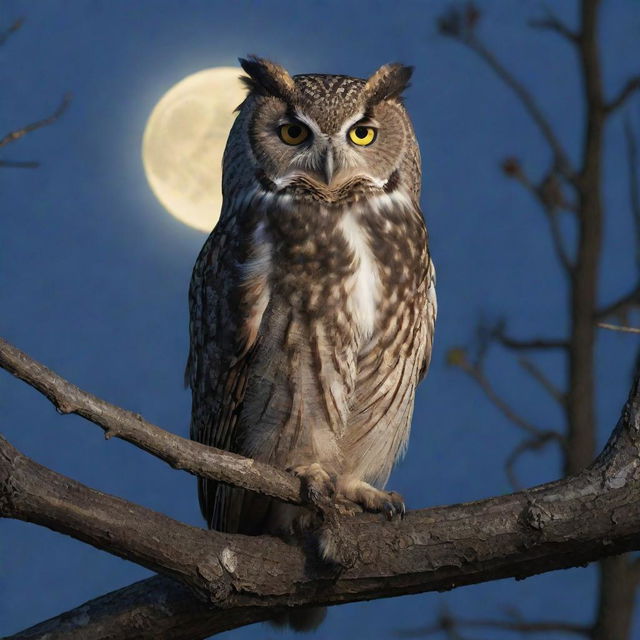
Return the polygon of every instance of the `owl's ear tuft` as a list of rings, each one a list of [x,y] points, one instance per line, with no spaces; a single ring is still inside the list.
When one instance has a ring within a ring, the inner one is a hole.
[[[390,63],[379,68],[367,81],[364,88],[368,104],[373,105],[383,100],[396,99],[400,99],[401,95],[410,85],[410,81],[413,71],[413,67],[404,65],[399,63]]]
[[[296,89],[294,81],[288,72],[282,67],[268,60],[251,55],[246,59],[240,58],[239,61],[243,69],[249,76],[241,76],[241,79],[252,93],[265,96],[274,96],[289,102],[293,96]]]

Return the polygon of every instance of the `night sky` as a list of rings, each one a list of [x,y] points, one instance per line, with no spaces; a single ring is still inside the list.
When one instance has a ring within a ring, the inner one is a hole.
[[[466,48],[439,35],[434,22],[448,1],[281,1],[53,0],[38,2],[5,0],[0,15],[1,27],[24,15],[26,24],[0,50],[0,135],[52,112],[67,90],[75,97],[61,121],[3,149],[2,159],[41,161],[39,169],[0,169],[0,335],[83,388],[183,436],[188,433],[190,398],[182,383],[187,347],[187,291],[192,265],[206,236],[167,215],[147,186],[139,155],[145,121],[160,96],[178,80],[203,68],[236,64],[237,57],[252,53],[274,59],[294,73],[320,72],[367,76],[384,63],[397,60],[417,67],[406,100],[423,153],[423,204],[438,274],[439,314],[431,372],[419,389],[408,454],[391,476],[390,487],[403,493],[410,509],[470,500],[509,492],[503,461],[522,437],[461,372],[444,364],[448,348],[472,342],[478,322],[506,318],[513,334],[557,336],[566,329],[565,287],[541,212],[524,188],[503,176],[498,166],[505,156],[518,155],[530,176],[540,177],[550,159],[546,145],[511,92]],[[40,463],[96,488],[201,527],[194,479],[119,440],[104,441],[102,430],[78,417],[59,417],[45,398],[4,373],[0,377],[0,430],[13,445]],[[11,633],[149,575],[147,570],[36,525],[0,520],[0,634]],[[500,616],[509,604],[528,616],[587,622],[591,617],[596,571],[590,566],[519,581],[508,580],[437,594],[426,594],[334,608],[314,638],[387,638],[397,629],[428,624],[444,605],[467,616]],[[579,151],[583,114],[575,55],[559,36],[530,29],[526,20],[544,15],[541,2],[482,1],[481,35],[536,96],[575,160]],[[604,304],[629,290],[636,273],[621,115],[608,124],[605,172],[606,235],[600,297]],[[615,92],[640,61],[640,2],[612,0],[603,3],[601,33],[604,85],[608,95]],[[616,421],[628,390],[637,337],[602,331],[598,346],[598,414],[601,444]],[[562,425],[560,411],[520,369],[512,356],[497,349],[489,354],[488,370],[498,390],[536,424],[550,428]],[[530,485],[559,477],[558,457],[553,452],[525,457],[518,469],[522,483]],[[254,626],[227,633],[224,638],[272,638],[280,634],[266,626]],[[559,358],[548,355],[537,360],[557,383],[564,381]],[[565,21],[575,26],[576,2],[551,3]],[[640,106],[637,100],[625,110],[640,133]],[[640,638],[640,615],[634,630]]]

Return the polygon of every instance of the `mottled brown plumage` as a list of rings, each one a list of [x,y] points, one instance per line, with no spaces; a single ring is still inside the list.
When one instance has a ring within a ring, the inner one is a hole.
[[[436,313],[435,274],[428,249],[426,228],[418,204],[420,189],[420,157],[412,126],[400,98],[412,72],[408,67],[387,64],[367,80],[343,76],[305,75],[292,77],[276,64],[254,58],[243,62],[249,90],[230,135],[223,162],[223,209],[220,221],[204,245],[195,266],[190,290],[191,344],[186,376],[193,392],[191,436],[198,441],[258,459],[302,475],[312,497],[323,494],[355,502],[367,509],[400,516],[405,507],[398,495],[383,489],[394,463],[407,444],[416,386],[428,369]],[[202,512],[212,528],[233,532],[289,534],[300,509],[209,481],[199,481]],[[282,127],[304,139],[299,143],[287,143]],[[362,146],[357,142],[372,128],[373,142]]]

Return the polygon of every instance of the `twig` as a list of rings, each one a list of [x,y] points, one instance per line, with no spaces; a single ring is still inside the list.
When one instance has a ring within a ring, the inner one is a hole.
[[[509,177],[517,180],[534,196],[541,206],[549,225],[553,244],[556,254],[565,271],[570,276],[574,269],[574,264],[567,251],[559,224],[558,209],[564,209],[575,212],[575,206],[567,201],[563,194],[561,186],[553,170],[541,180],[539,184],[534,184],[527,175],[516,158],[510,157],[503,161],[502,168],[505,174]]]
[[[578,41],[578,35],[566,25],[554,14],[547,8],[545,10],[546,14],[544,18],[529,20],[528,24],[534,28],[553,31],[562,36],[572,44],[576,44]]]
[[[478,54],[517,96],[551,148],[554,156],[554,164],[561,175],[570,182],[575,182],[576,177],[568,157],[553,129],[532,95],[524,86],[498,59],[492,51],[485,46],[475,33],[471,32],[470,37],[460,40]]]
[[[626,83],[615,97],[604,106],[605,114],[611,114],[625,104],[625,103],[634,93],[640,89],[640,75],[636,75],[628,79]]]
[[[29,169],[34,168],[38,168],[40,165],[40,163],[36,161],[18,161],[0,160],[0,168],[25,168]]]
[[[564,405],[566,402],[566,395],[553,383],[549,379],[532,361],[527,358],[521,357],[518,360],[519,365],[539,383],[560,405]]]
[[[49,116],[45,118],[27,125],[19,129],[10,132],[0,139],[0,148],[1,148],[23,137],[33,131],[52,124],[59,119],[67,108],[71,100],[71,94],[66,94],[57,109]]]
[[[24,23],[24,18],[18,18],[6,29],[0,32],[0,46],[4,45],[11,35],[12,35],[20,29]]]
[[[60,413],[75,413],[105,429],[105,438],[115,437],[125,440],[163,460],[173,467],[203,477],[224,482],[296,504],[303,504],[299,479],[269,465],[195,442],[170,433],[146,421],[139,415],[112,405],[99,398],[80,389],[0,338],[0,366],[42,393],[54,404]]]
[[[511,422],[516,426],[526,432],[537,437],[549,431],[536,426],[521,416],[503,399],[497,394],[492,385],[481,368],[472,362],[461,352],[461,356],[450,362],[458,366],[473,379],[477,382],[491,403]]]
[[[532,339],[517,339],[506,335],[502,332],[494,334],[496,338],[504,347],[517,351],[540,350],[554,350],[559,349],[566,350],[568,347],[568,342],[563,339],[534,338]]]
[[[595,313],[595,317],[598,321],[604,319],[610,316],[622,315],[632,308],[640,305],[640,283],[634,287],[634,289]]]
[[[598,327],[610,330],[629,333],[640,334],[640,328],[630,327],[611,324],[605,323],[597,323]]]
[[[505,472],[510,484],[514,490],[521,490],[523,487],[517,478],[515,471],[515,465],[521,456],[528,451],[539,451],[551,442],[557,442],[562,448],[566,448],[566,442],[563,436],[556,431],[550,430],[533,436],[524,440],[516,446],[507,458],[505,462]]]
[[[449,633],[453,630],[462,629],[488,629],[504,631],[516,631],[522,634],[546,634],[556,632],[588,637],[591,630],[589,626],[556,621],[523,622],[494,619],[461,619],[449,614],[447,618],[441,618],[436,624],[416,629],[396,632],[397,637],[404,638],[418,638],[431,636],[444,632]]]
[[[629,174],[629,195],[630,203],[636,234],[636,245],[635,249],[636,257],[636,266],[640,271],[640,182],[639,178],[640,168],[640,164],[638,161],[638,151],[636,141],[630,120],[627,116],[624,123],[624,130],[627,147],[627,162]]]

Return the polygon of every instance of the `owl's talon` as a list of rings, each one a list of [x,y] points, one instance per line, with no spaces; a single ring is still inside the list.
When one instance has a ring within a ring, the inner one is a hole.
[[[334,497],[335,493],[335,481],[317,462],[309,465],[303,465],[293,468],[292,471],[301,480],[305,497],[309,503],[318,506]]]
[[[385,502],[382,510],[387,520],[391,521],[396,513],[396,511],[394,505],[390,502]]]

